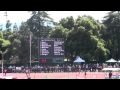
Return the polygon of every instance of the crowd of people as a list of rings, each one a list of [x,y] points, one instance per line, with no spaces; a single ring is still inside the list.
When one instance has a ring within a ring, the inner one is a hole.
[[[54,73],[58,72],[56,73],[65,72],[85,72],[85,76],[86,76],[86,72],[101,72],[103,68],[120,68],[120,65],[118,64],[114,64],[110,65],[112,64],[108,64],[102,63],[104,64],[76,64],[78,65],[74,64],[73,65],[71,64],[54,65],[35,65],[30,67],[26,66],[14,66],[16,65],[12,66],[13,65],[6,67],[4,67],[3,74],[4,72],[4,76],[6,76],[6,73],[26,73],[27,78],[30,79],[30,73]],[[112,72],[109,72],[109,78],[112,78]],[[2,72],[2,70],[0,67],[0,71]]]
[[[88,71],[92,72],[96,71],[100,71],[103,67],[103,66],[99,64],[100,65],[94,64],[90,64],[76,65],[64,64],[66,65],[35,65],[30,68],[31,67],[21,66],[17,67],[19,66],[13,66],[5,67],[6,70],[7,68],[7,72],[10,73],[22,73],[26,71],[28,69],[30,69],[31,72],[37,72],[41,73],[42,72],[46,73],[49,72],[47,73],[52,72],[75,72]]]
[[[100,72],[103,68],[110,67],[119,67],[119,65],[117,64],[113,65],[101,64],[79,64],[81,65],[77,64],[79,65],[73,64],[74,65],[70,64],[65,64],[61,65],[35,65],[30,67],[24,66],[18,66],[20,67],[16,66],[12,66],[4,67],[4,69],[7,69],[7,73],[22,73],[29,69],[31,72],[39,73],[43,73],[41,72],[45,73],[60,72],[85,72],[83,71],[90,72],[97,72],[95,71]]]

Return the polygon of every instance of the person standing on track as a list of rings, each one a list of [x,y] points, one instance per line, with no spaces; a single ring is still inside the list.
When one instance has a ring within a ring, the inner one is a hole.
[[[84,75],[85,75],[85,79],[86,79],[87,71],[86,69]]]
[[[6,77],[7,71],[6,67],[3,71],[4,71],[4,74]]]
[[[31,79],[30,74],[30,69],[28,68],[26,68],[25,72],[28,79]]]
[[[112,71],[110,71],[109,74],[109,79],[113,78],[112,77]]]

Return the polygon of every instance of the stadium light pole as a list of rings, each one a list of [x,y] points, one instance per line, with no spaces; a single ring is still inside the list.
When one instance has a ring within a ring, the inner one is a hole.
[[[7,11],[5,11],[5,15],[4,16],[6,17],[6,21],[7,23],[7,18],[8,14]]]
[[[0,54],[2,54],[2,58],[1,62],[2,66],[2,73],[3,75],[4,65],[4,61],[3,63],[4,59],[4,54],[7,53],[8,49],[7,51],[7,48],[5,52],[0,51]]]
[[[3,76],[4,64],[4,54],[7,53],[8,49],[7,51],[7,48],[5,52],[0,51],[0,53],[2,56],[2,61],[1,59],[2,68],[1,66],[2,70],[2,74]],[[7,22],[7,18],[8,14],[7,16],[7,11],[6,11],[4,16],[6,16],[6,24]]]
[[[3,58],[4,56],[2,51],[0,51],[0,53],[2,56],[1,64],[2,74],[3,76]]]

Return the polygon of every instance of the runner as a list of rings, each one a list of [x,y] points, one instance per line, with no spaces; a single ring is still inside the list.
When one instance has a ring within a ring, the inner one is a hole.
[[[30,74],[30,69],[28,68],[26,68],[25,74],[26,72],[27,79],[31,79]]]

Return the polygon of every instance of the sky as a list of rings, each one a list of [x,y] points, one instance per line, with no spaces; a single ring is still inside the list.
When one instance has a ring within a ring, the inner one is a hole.
[[[62,18],[64,18],[68,16],[72,16],[76,19],[78,16],[89,15],[96,19],[97,20],[101,21],[102,19],[103,21],[103,17],[106,16],[109,11],[49,11],[47,12],[51,18],[53,18],[54,21],[57,22]],[[31,15],[30,12],[26,11],[7,11],[8,16],[7,17],[8,21],[9,19],[13,26],[15,22],[18,26],[19,26],[23,20],[23,23],[25,21],[29,18],[30,18]],[[6,20],[5,11],[0,11],[0,25],[3,25],[4,26],[6,22]]]

